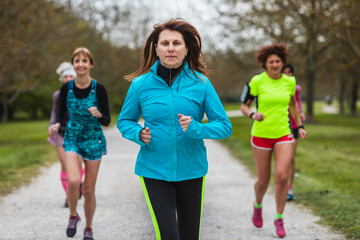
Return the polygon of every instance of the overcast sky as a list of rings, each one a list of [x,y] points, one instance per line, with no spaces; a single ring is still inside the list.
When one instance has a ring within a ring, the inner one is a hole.
[[[203,45],[205,50],[209,50],[209,42],[215,44],[215,48],[224,50],[229,47],[233,48],[235,50],[234,40],[232,40],[228,34],[228,38],[223,38],[223,33],[224,25],[221,23],[219,14],[217,9],[219,8],[224,11],[229,8],[229,5],[223,3],[223,0],[151,0],[153,1],[148,1],[150,6],[154,9],[156,19],[159,22],[163,22],[171,18],[181,17],[195,26],[199,32],[203,40]],[[247,6],[239,1],[238,7],[237,11],[244,12],[248,10]],[[250,35],[252,31],[247,31],[244,35]],[[237,22],[233,23],[237,25]]]
[[[155,13],[155,21],[163,22],[171,18],[175,18],[179,17],[184,19],[189,22],[196,27],[204,41],[205,46],[208,39],[213,39],[219,36],[221,28],[220,24],[216,21],[217,11],[211,6],[207,4],[207,0],[153,0],[149,1]]]
[[[152,30],[152,26],[157,23],[161,23],[173,18],[182,18],[189,22],[197,28],[203,41],[204,50],[209,47],[209,43],[213,43],[216,42],[216,47],[220,49],[225,49],[227,45],[231,44],[231,40],[222,38],[223,25],[221,25],[217,11],[214,5],[215,4],[217,9],[226,5],[222,4],[223,0],[211,0],[212,4],[208,4],[209,0],[54,0],[66,4],[70,1],[74,10],[85,3],[91,6],[100,9],[107,5],[108,6],[115,2],[119,5],[130,3],[130,6],[136,9],[142,8],[143,9],[150,9],[153,20],[152,20],[148,30],[148,35]],[[116,33],[121,36],[122,32]],[[130,29],[134,26],[128,26]],[[143,37],[146,39],[147,35]],[[141,16],[139,16],[140,20]]]

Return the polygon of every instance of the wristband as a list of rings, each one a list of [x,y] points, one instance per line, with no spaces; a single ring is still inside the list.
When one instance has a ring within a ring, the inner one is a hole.
[[[297,127],[298,129],[303,128],[301,129],[305,129],[303,125],[301,125]]]
[[[252,112],[249,116],[249,118],[253,119],[252,118],[252,116],[256,113]]]

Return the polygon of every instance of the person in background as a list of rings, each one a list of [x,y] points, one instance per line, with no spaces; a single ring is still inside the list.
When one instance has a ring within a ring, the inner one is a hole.
[[[294,136],[294,141],[292,145],[293,149],[292,157],[290,167],[289,183],[289,187],[287,201],[290,201],[295,199],[293,192],[292,185],[294,180],[295,174],[295,158],[299,135],[299,129],[292,115],[290,113],[290,118],[293,136]],[[299,110],[300,117],[302,122],[303,122],[307,119],[306,118],[303,112],[301,96],[301,86],[298,84],[296,84],[295,97],[296,103]],[[281,72],[289,76],[294,76],[294,70],[293,66],[289,63],[288,63],[284,65]]]
[[[53,94],[52,101],[52,107],[50,120],[50,124],[48,130],[48,136],[47,140],[56,147],[58,157],[60,162],[61,168],[60,178],[63,188],[66,194],[68,184],[65,163],[65,155],[63,145],[67,118],[65,117],[61,122],[61,127],[59,132],[55,133],[51,132],[51,125],[56,123],[56,115],[59,110],[58,100],[59,98],[60,90],[56,90]],[[76,73],[73,67],[70,62],[64,62],[59,65],[56,71],[59,76],[59,80],[62,84],[67,83],[76,77]],[[68,207],[68,201],[66,197],[64,207]],[[81,174],[81,180],[85,170],[82,167]],[[82,190],[80,186],[79,199],[81,196],[81,192]]]
[[[275,179],[276,183],[275,190],[276,212],[274,223],[277,236],[281,238],[286,236],[286,232],[284,227],[283,214],[286,202],[288,191],[289,171],[292,155],[293,136],[291,132],[291,127],[289,123],[289,107],[291,113],[295,118],[299,131],[299,135],[302,139],[306,137],[306,132],[303,125],[296,105],[295,94],[295,87],[296,83],[295,78],[281,73],[282,67],[287,61],[287,51],[284,45],[280,44],[271,44],[273,45],[263,46],[257,51],[256,60],[266,70],[262,73],[253,77],[249,83],[245,85],[241,98],[242,103],[241,108],[242,113],[253,121],[251,132],[251,142],[254,159],[257,171],[257,180],[254,186],[255,194],[255,199],[252,220],[255,227],[260,228],[263,226],[262,210],[263,202],[263,198],[267,190],[270,181],[271,173],[271,158],[273,152],[275,157]],[[256,97],[257,99],[257,112],[252,112],[250,105]]]
[[[102,156],[106,153],[106,142],[101,125],[107,126],[110,122],[110,118],[107,93],[105,87],[90,77],[90,69],[94,66],[94,61],[91,53],[87,48],[82,47],[75,49],[72,55],[71,62],[77,74],[75,78],[71,81],[62,85],[60,92],[60,96],[59,103],[60,105],[55,124],[50,127],[53,133],[60,131],[61,121],[68,111],[68,119],[64,139],[65,158],[68,181],[68,201],[70,213],[69,222],[66,232],[68,237],[74,237],[77,231],[77,226],[80,221],[80,217],[76,211],[78,202],[79,188],[81,181],[81,168],[83,161],[85,166],[85,177],[83,185],[84,207],[86,222],[84,232],[84,240],[94,240],[93,235],[92,224],[96,206],[95,187]]]
[[[201,38],[195,27],[181,19],[173,19],[164,23],[155,25],[145,44],[143,51],[142,64],[136,72],[125,77],[131,84],[117,122],[117,126],[123,136],[141,146],[136,162],[135,172],[140,178],[144,193],[152,218],[156,234],[156,239],[169,240],[191,240],[200,239],[200,230],[205,182],[208,166],[206,151],[203,139],[218,139],[230,137],[232,131],[232,127],[219,98],[209,79],[205,75],[207,71],[201,49]],[[138,123],[141,115],[144,120],[144,127]],[[209,123],[202,123],[205,112]]]

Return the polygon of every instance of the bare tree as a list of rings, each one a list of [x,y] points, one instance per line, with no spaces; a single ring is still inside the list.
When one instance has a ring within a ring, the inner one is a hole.
[[[236,23],[236,30],[232,28],[232,32],[241,32],[240,38],[242,42],[249,42],[263,45],[272,42],[280,42],[284,43],[290,48],[295,48],[303,56],[304,62],[304,75],[306,79],[306,99],[308,120],[312,120],[314,112],[313,106],[314,96],[314,87],[317,77],[317,70],[320,65],[320,59],[329,46],[325,43],[329,25],[324,24],[323,19],[327,16],[331,15],[331,13],[336,7],[336,0],[259,0],[255,1],[249,0],[238,1],[226,0],[223,1],[231,7],[222,12],[222,16],[226,16]]]
[[[355,0],[346,0],[342,1],[339,1],[337,9],[328,19],[326,23],[332,26],[332,30],[331,33],[337,44],[334,46],[336,47],[335,51],[337,54],[333,56],[342,59],[337,62],[336,69],[348,72],[341,74],[340,79],[342,86],[341,90],[345,92],[345,82],[349,82],[351,86],[350,97],[350,115],[355,116],[357,112],[357,105],[359,82],[358,77],[360,73],[359,68],[357,67],[360,61],[360,14],[359,16],[360,8],[360,2]],[[341,101],[341,110],[344,112],[343,101]],[[342,96],[341,100],[344,100]]]

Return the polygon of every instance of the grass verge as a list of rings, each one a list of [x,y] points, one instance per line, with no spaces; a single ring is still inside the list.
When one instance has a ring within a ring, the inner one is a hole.
[[[48,121],[33,121],[31,122],[2,123],[0,125],[0,195],[2,196],[12,192],[16,188],[25,183],[29,183],[30,179],[39,173],[39,167],[47,165],[53,162],[57,161],[56,151],[54,147],[46,141],[47,133]]]
[[[321,217],[320,223],[329,225],[335,230],[343,232],[349,238],[360,239],[360,167],[360,117],[351,117],[336,115],[323,114],[315,117],[314,123],[309,123],[305,125],[308,132],[307,139],[299,141],[296,157],[296,170],[297,176],[294,183],[294,190],[296,198],[296,202],[304,205],[311,209],[315,214]],[[233,133],[231,137],[222,141],[230,148],[234,155],[255,174],[255,168],[252,155],[250,141],[250,132],[251,122],[248,118],[238,117],[230,119],[233,125]]]
[[[38,175],[40,167],[45,166],[58,161],[56,150],[54,146],[47,142],[47,136],[48,120],[41,121],[33,121],[4,123],[0,123],[0,197],[10,193],[15,189],[22,185],[30,182],[31,178]],[[113,114],[112,116],[111,126],[116,124],[118,114]]]

